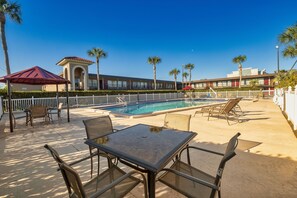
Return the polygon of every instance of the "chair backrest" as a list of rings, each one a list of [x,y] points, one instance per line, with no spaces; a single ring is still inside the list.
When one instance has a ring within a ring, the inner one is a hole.
[[[59,168],[61,168],[60,164],[66,164],[60,157],[57,151],[50,146],[46,144],[44,146],[50,153],[54,159],[58,164]],[[66,173],[65,171],[61,169],[61,173],[64,179],[69,195],[71,194],[71,191],[70,184],[67,178]]]
[[[237,103],[236,99],[229,99],[227,103],[221,108],[221,113],[226,113],[228,114],[237,104]]]
[[[46,144],[44,146],[50,153],[54,159],[58,164],[61,163],[65,163],[60,157],[57,151],[50,146]]]
[[[85,198],[86,196],[86,194],[84,190],[82,182],[78,174],[73,168],[68,165],[64,163],[61,163],[60,166],[61,170],[65,173],[65,177],[64,179],[68,180],[64,182],[68,185],[67,188],[70,188],[76,196],[76,197],[81,198]]]
[[[31,106],[30,111],[31,109],[31,116],[34,117],[42,117],[46,116],[47,112],[47,110],[45,106],[37,105],[35,106]]]
[[[83,120],[83,122],[85,126],[87,137],[89,139],[93,139],[113,132],[113,129],[112,122],[109,116],[102,116],[93,119]]]
[[[58,108],[58,110],[61,110],[63,105],[63,103],[59,103]]]
[[[190,123],[191,115],[175,114],[166,114],[165,116],[164,123],[164,127],[174,129],[186,131],[189,131],[190,127]]]
[[[238,133],[232,137],[229,141],[223,157],[221,160],[221,161],[218,168],[216,177],[215,182],[216,185],[219,185],[220,180],[222,176],[225,165],[227,161],[228,161],[236,155],[235,150],[238,144],[238,137],[242,134]]]

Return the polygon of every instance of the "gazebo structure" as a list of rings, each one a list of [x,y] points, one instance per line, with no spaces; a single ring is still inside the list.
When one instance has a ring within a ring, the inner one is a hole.
[[[56,84],[57,95],[58,93],[58,84],[65,84],[66,95],[67,115],[67,119],[69,123],[70,121],[69,108],[69,98],[68,87],[69,81],[61,77],[43,69],[38,66],[34,66],[34,67],[18,72],[2,77],[0,77],[0,82],[7,83],[8,104],[8,108],[10,125],[10,132],[13,132],[12,110],[11,105],[11,83],[24,84],[35,85],[39,85]]]

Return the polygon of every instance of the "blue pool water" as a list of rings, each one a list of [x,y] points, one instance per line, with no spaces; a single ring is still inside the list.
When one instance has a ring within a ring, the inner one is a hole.
[[[187,101],[181,100],[183,101],[172,101],[160,102],[146,103],[129,105],[125,106],[103,108],[106,110],[108,110],[114,113],[124,114],[135,115],[146,114],[151,113],[156,111],[160,111],[174,109],[179,108],[190,107],[194,106],[203,105],[216,102],[222,102],[217,100],[216,101],[212,100],[205,100]]]

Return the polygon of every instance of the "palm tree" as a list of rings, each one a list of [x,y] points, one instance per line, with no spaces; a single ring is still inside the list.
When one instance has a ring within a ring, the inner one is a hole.
[[[152,56],[154,57],[149,57],[148,59],[148,63],[152,65],[153,65],[154,77],[154,88],[156,91],[157,86],[156,85],[156,65],[160,63],[161,63],[161,58],[160,58],[157,56]]]
[[[186,72],[183,72],[182,74],[182,78],[185,79],[185,85],[187,82],[187,77],[190,75]]]
[[[297,22],[296,24],[292,26],[287,28],[281,35],[280,33],[278,40],[282,43],[287,45],[284,51],[283,52],[283,56],[286,57],[294,58],[297,57]],[[289,71],[290,71],[293,69],[297,62],[297,60],[296,60],[293,65]]]
[[[171,76],[173,75],[174,76],[175,84],[175,90],[177,90],[177,76],[180,72],[181,71],[176,68],[172,70],[169,72],[170,77]]]
[[[250,80],[249,83],[250,87],[253,89],[255,89],[256,88],[258,84],[258,80],[256,79],[252,79],[254,80]]]
[[[105,58],[107,57],[107,53],[102,50],[104,49],[98,48],[94,48],[92,49],[87,51],[87,52],[90,57],[94,57],[96,58],[97,74],[97,82],[98,90],[100,90],[100,83],[99,68],[99,59],[101,58]]]
[[[185,65],[185,70],[186,68],[189,72],[189,86],[191,84],[191,80],[192,74],[191,76],[191,71],[194,69],[195,65],[191,63],[189,63]]]
[[[4,57],[6,68],[7,75],[11,73],[10,68],[8,52],[7,44],[6,39],[5,31],[6,15],[8,15],[11,19],[13,21],[20,24],[22,22],[21,15],[21,10],[20,5],[14,2],[11,3],[6,0],[0,0],[0,26],[1,30],[0,31],[1,35],[2,45],[4,53]]]
[[[240,55],[238,56],[233,58],[232,62],[236,64],[238,64],[239,76],[239,88],[241,88],[242,74],[242,63],[246,61],[246,59],[247,59],[245,55]]]

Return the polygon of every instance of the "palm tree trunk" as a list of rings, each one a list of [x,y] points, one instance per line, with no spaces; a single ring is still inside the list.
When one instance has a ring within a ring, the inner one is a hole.
[[[154,74],[154,89],[156,90],[157,89],[156,80],[156,65],[153,66]]]
[[[97,90],[100,90],[100,82],[99,69],[99,59],[96,60],[97,68],[97,87],[98,85]]]
[[[189,70],[189,86],[191,86],[191,70]]]
[[[5,28],[5,17],[4,13],[0,13],[0,29],[2,44],[3,49],[4,53],[4,57],[6,68],[7,75],[11,73],[10,68],[8,53],[7,42],[6,43]]]
[[[239,64],[239,88],[241,88],[242,74],[242,66],[243,65]]]
[[[177,91],[177,81],[176,74],[174,80],[175,78],[175,91]]]

